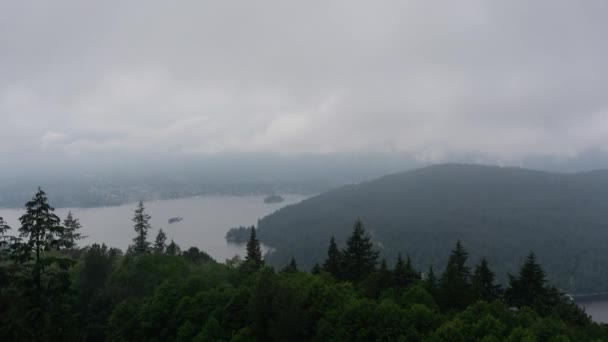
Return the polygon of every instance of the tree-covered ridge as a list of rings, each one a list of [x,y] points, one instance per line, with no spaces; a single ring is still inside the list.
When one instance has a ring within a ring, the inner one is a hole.
[[[39,192],[27,205],[18,237],[11,236],[11,228],[0,222],[0,241],[10,241],[0,249],[0,340],[5,341],[503,341],[608,341],[608,326],[591,322],[589,317],[547,281],[544,271],[534,254],[530,254],[505,289],[496,284],[492,264],[484,259],[475,265],[470,262],[469,253],[459,240],[453,248],[443,272],[422,272],[414,266],[409,256],[399,257],[394,267],[389,267],[373,244],[363,221],[357,219],[342,249],[333,237],[326,246],[326,257],[318,262],[313,273],[301,272],[293,256],[278,272],[264,264],[255,228],[250,229],[246,258],[236,257],[220,264],[194,246],[183,251],[173,242],[167,245],[165,234],[159,229],[153,245],[142,232],[143,218],[149,218],[141,202],[134,213],[134,240],[127,253],[98,244],[81,248],[61,241],[65,231],[43,192]]]
[[[407,251],[416,266],[426,268],[432,264],[436,270],[444,268],[449,257],[448,251],[458,239],[465,241],[471,250],[478,251],[472,257],[477,263],[483,255],[493,265],[500,283],[506,284],[509,280],[506,274],[516,272],[522,257],[532,250],[542,255],[549,279],[560,288],[574,293],[602,292],[608,290],[608,243],[608,221],[605,214],[608,210],[608,171],[568,174],[558,174],[520,169],[470,165],[439,165],[388,176],[369,182],[342,187],[279,210],[259,222],[259,238],[266,244],[273,247],[276,251],[266,260],[274,266],[284,265],[293,255],[302,269],[310,270],[324,254],[326,242],[333,236],[344,243],[349,235],[353,219],[359,217],[365,222],[372,234],[372,241],[390,264],[394,264],[400,251]]]

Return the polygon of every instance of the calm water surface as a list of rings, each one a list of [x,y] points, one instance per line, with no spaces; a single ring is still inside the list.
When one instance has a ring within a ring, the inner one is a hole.
[[[596,300],[598,301],[579,302],[576,304],[585,309],[586,313],[592,317],[594,321],[601,323],[608,323],[608,300]]]
[[[224,236],[230,227],[257,225],[258,220],[284,206],[296,203],[307,197],[299,195],[283,195],[285,202],[277,204],[267,204],[263,202],[264,196],[209,196],[172,200],[162,200],[145,203],[147,213],[152,216],[151,221],[152,229],[149,233],[149,240],[153,241],[160,227],[165,231],[169,241],[173,239],[183,250],[193,245],[205,251],[218,261],[222,262],[236,254],[243,255],[244,245],[226,243]],[[88,236],[81,244],[104,243],[109,246],[121,248],[124,252],[134,236],[132,217],[136,203],[113,207],[85,208],[60,208],[55,211],[63,220],[70,209],[83,225],[82,234]],[[13,228],[12,233],[19,227],[18,218],[24,213],[24,209],[0,209],[0,215]],[[184,217],[183,221],[168,225],[168,219],[177,216]],[[52,196],[48,199],[52,205]],[[263,246],[264,252],[268,248]]]

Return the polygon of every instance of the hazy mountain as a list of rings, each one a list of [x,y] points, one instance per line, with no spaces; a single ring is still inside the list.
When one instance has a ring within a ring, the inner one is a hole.
[[[472,257],[473,262],[485,255],[498,273],[515,272],[522,258],[531,250],[535,252],[557,285],[564,289],[579,292],[608,290],[608,171],[562,174],[543,172],[517,168],[507,168],[473,165],[444,164],[386,176],[373,181],[342,187],[285,208],[259,221],[259,234],[263,241],[278,249],[268,259],[277,265],[283,264],[293,255],[300,265],[307,267],[324,258],[329,239],[334,234],[339,243],[343,243],[357,217],[361,218],[371,232],[379,250],[392,262],[398,252],[410,254],[417,265],[425,270],[431,265],[443,268],[442,262],[447,259],[447,252],[457,239],[463,240],[465,246],[476,252]]]

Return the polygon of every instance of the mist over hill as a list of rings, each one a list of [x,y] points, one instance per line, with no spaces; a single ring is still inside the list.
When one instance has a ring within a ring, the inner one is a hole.
[[[532,250],[536,253],[555,283],[563,289],[574,292],[604,291],[608,289],[608,218],[608,171],[599,171],[565,174],[536,171],[526,169],[457,164],[444,164],[386,176],[373,181],[341,187],[280,210],[259,221],[259,237],[277,250],[267,258],[275,265],[283,264],[293,255],[303,267],[311,267],[319,260],[324,259],[329,239],[333,235],[339,243],[343,244],[356,218],[362,218],[382,255],[392,262],[399,252],[411,255],[416,265],[424,270],[430,266],[443,269],[446,252],[460,238],[469,249],[477,251],[472,260],[486,256],[499,273],[515,272],[521,261],[520,257]]]

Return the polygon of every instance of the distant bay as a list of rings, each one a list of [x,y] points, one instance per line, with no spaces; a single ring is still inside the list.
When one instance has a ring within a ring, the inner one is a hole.
[[[237,254],[242,255],[244,251],[244,245],[227,243],[224,238],[228,229],[233,227],[257,225],[258,220],[282,207],[302,201],[307,195],[283,195],[285,201],[281,203],[264,203],[265,196],[204,196],[179,199],[145,202],[146,211],[152,216],[151,223],[153,228],[149,233],[149,240],[153,241],[160,227],[165,231],[169,241],[173,239],[184,249],[195,246],[211,255],[215,259],[220,262]],[[131,221],[136,202],[119,206],[87,208],[59,208],[55,211],[63,220],[70,209],[81,222],[83,235],[89,236],[79,244],[88,245],[94,243],[104,243],[109,246],[121,248],[124,252],[134,236]],[[0,215],[14,229],[10,232],[14,235],[19,225],[19,217],[24,213],[24,209],[0,209]],[[182,221],[168,225],[168,219],[179,216],[184,217]],[[52,205],[52,193],[49,193],[49,200]],[[263,246],[264,251],[268,250],[268,246]]]

